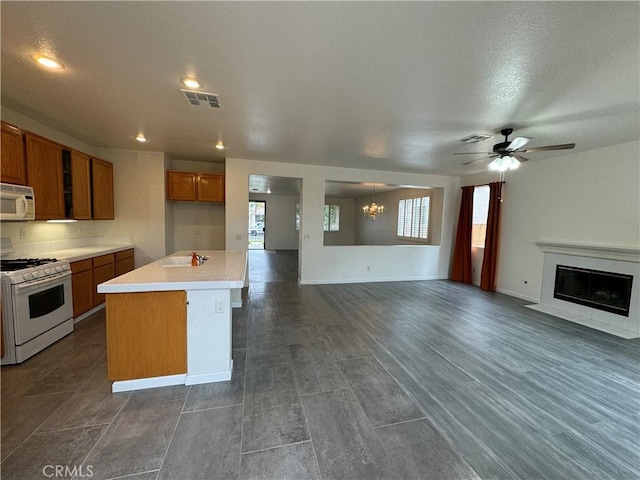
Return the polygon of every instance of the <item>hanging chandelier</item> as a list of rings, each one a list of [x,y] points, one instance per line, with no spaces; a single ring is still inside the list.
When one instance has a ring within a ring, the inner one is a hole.
[[[384,205],[377,205],[375,201],[375,184],[373,187],[373,195],[371,204],[363,206],[363,212],[364,216],[368,217],[373,221],[381,215],[384,211]]]

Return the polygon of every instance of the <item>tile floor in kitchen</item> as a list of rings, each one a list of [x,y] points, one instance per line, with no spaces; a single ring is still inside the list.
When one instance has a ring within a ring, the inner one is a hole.
[[[626,341],[523,308],[524,301],[445,281],[309,286],[297,285],[295,252],[250,252],[250,283],[243,308],[233,310],[233,379],[227,382],[188,387],[184,385],[112,395],[106,373],[104,310],[79,323],[73,333],[19,366],[2,367],[2,479],[76,478],[141,480],[242,478],[249,479],[311,479],[640,478],[639,402],[640,360],[638,340]]]

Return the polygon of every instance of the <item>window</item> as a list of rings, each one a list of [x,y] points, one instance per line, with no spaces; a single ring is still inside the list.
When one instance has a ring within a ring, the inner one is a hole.
[[[430,196],[424,196],[420,197],[404,199],[399,200],[398,207],[397,232],[397,236],[401,238],[415,239],[424,241],[428,241],[429,237]]]
[[[472,236],[472,247],[484,248],[485,244],[487,218],[488,214],[489,197],[490,191],[489,186],[479,186],[474,188],[473,205]]]
[[[337,205],[324,205],[324,231],[339,231],[339,219],[340,207]]]

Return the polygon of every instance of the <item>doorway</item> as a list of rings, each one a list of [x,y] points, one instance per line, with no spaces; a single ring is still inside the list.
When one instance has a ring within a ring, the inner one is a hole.
[[[266,208],[266,201],[249,201],[248,244],[248,249],[253,250],[264,250],[265,246],[264,238],[265,234]]]

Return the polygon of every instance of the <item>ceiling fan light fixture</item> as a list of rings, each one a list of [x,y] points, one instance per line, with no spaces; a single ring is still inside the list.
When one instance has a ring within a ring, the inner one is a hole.
[[[519,162],[514,158],[510,156],[507,155],[498,157],[491,162],[488,169],[495,171],[503,172],[509,169],[513,170],[519,166]]]

